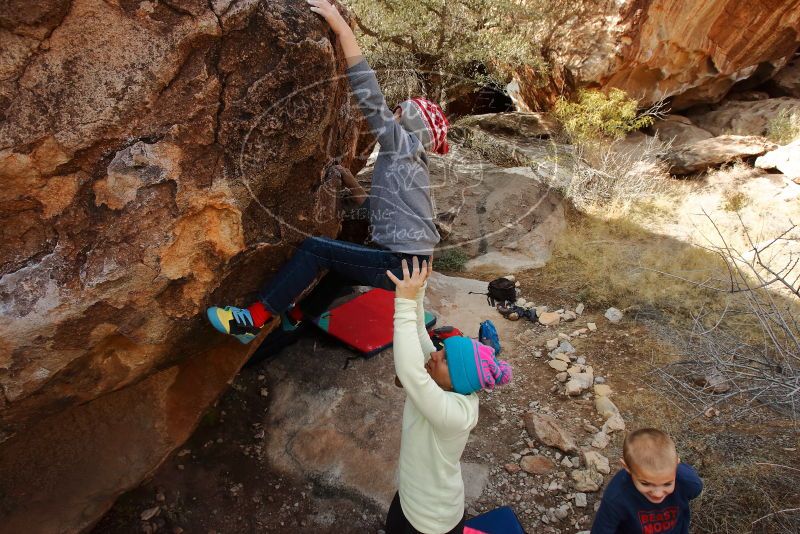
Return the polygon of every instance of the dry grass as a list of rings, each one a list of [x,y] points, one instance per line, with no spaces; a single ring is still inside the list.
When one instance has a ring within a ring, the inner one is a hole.
[[[675,439],[681,459],[698,470],[704,482],[704,493],[693,503],[692,532],[714,534],[729,533],[786,534],[800,531],[800,513],[779,511],[800,507],[800,497],[796,485],[800,471],[793,470],[800,462],[796,429],[789,423],[779,418],[769,418],[757,423],[728,423],[719,418],[692,417],[691,407],[684,405],[681,400],[666,395],[658,386],[654,370],[680,357],[672,345],[651,337],[653,329],[634,326],[630,334],[636,337],[636,353],[628,353],[625,361],[610,358],[606,370],[613,372],[612,387],[615,392],[614,401],[624,413],[629,429],[655,427],[662,429]],[[674,329],[666,329],[658,335],[662,340],[674,335]]]
[[[698,290],[692,283],[701,283],[713,274],[724,272],[724,265],[718,257],[704,250],[665,236],[658,236],[644,229],[630,217],[606,219],[594,217],[584,218],[572,217],[568,229],[556,242],[552,260],[538,274],[548,279],[549,283],[573,291],[577,298],[593,305],[625,308],[633,306],[656,307],[686,316],[690,312],[710,305],[720,298],[715,292]],[[658,272],[667,272],[686,279],[668,278]],[[651,203],[641,210],[665,209]]]
[[[626,146],[626,141],[608,142],[601,140],[575,145],[575,155],[571,160],[572,177],[564,195],[579,209],[588,212],[618,213],[625,212],[638,203],[646,202],[667,194],[672,187],[673,182],[668,175],[666,166],[657,158],[669,149],[669,143],[664,143],[656,137],[649,137],[646,141],[634,147]]]
[[[800,114],[796,113],[790,113],[788,109],[781,109],[776,117],[772,119],[768,122],[766,135],[768,139],[780,145],[785,145],[795,140],[800,139]]]

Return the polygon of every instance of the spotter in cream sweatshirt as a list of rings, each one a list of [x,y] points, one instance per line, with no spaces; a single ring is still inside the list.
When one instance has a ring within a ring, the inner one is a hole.
[[[424,365],[430,354],[436,350],[425,328],[423,303],[425,287],[418,292],[415,300],[396,298],[394,318],[394,355],[395,371],[407,395],[404,408],[399,465],[399,496],[403,513],[414,528],[427,534],[440,534],[449,531],[457,525],[464,515],[464,487],[461,472],[460,460],[471,430],[478,424],[478,394],[463,395],[441,389],[428,374]]]

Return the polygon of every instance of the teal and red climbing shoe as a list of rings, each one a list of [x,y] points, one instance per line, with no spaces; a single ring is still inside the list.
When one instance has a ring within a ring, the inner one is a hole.
[[[250,311],[244,309],[231,306],[219,307],[214,306],[207,309],[207,316],[210,322],[215,329],[222,333],[232,335],[242,343],[247,344],[260,333],[261,328],[255,326]]]

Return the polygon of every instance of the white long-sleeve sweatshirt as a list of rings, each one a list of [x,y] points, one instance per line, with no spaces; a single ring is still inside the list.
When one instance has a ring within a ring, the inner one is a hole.
[[[461,472],[460,460],[470,432],[477,424],[479,403],[477,394],[464,395],[442,390],[428,374],[424,365],[430,354],[436,350],[425,328],[423,303],[425,288],[418,292],[415,300],[396,298],[394,318],[394,359],[396,373],[407,394],[404,408],[399,467],[399,496],[403,513],[415,529],[426,534],[441,534],[449,531],[457,525],[464,513],[464,487]]]

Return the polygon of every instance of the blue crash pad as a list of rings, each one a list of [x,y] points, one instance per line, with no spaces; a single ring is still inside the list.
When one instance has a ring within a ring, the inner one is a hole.
[[[489,534],[526,534],[511,507],[503,506],[480,515],[467,521],[464,525]]]

